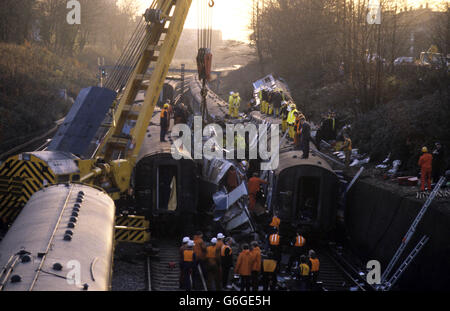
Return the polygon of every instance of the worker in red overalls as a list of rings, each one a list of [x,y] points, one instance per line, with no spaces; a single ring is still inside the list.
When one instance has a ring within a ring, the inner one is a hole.
[[[254,173],[252,178],[249,179],[248,183],[249,203],[249,210],[252,211],[254,210],[256,203],[256,196],[260,189],[261,184],[267,184],[268,182],[257,177],[259,173]]]
[[[423,155],[420,158],[418,164],[421,168],[421,191],[425,191],[425,183],[427,183],[427,190],[431,190],[431,183],[432,163],[433,157],[428,151],[427,147],[423,147],[422,150]]]

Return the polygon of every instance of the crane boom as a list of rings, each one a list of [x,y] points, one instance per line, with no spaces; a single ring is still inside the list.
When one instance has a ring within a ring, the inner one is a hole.
[[[151,23],[147,28],[149,38],[148,43],[127,85],[124,93],[120,100],[114,115],[114,126],[108,133],[104,143],[97,155],[104,158],[106,162],[122,158],[128,160],[133,168],[145,136],[146,130],[151,118],[160,93],[181,35],[183,28],[192,0],[156,0],[146,12],[146,21]],[[145,98],[141,107],[134,107],[133,103],[139,90],[146,89]],[[136,121],[135,126],[125,139],[123,133],[123,128],[128,121]],[[154,69],[151,75],[146,75],[151,63],[154,63]],[[148,86],[144,84],[145,79],[149,79]]]
[[[124,91],[98,87],[92,87],[82,90],[66,119],[55,136],[48,150],[24,153],[10,157],[5,162],[0,164],[0,218],[3,223],[11,223],[34,192],[47,185],[74,182],[80,182],[103,188],[114,199],[119,199],[121,194],[129,190],[131,175],[158,98],[161,91],[193,0],[154,0],[145,13],[145,36],[139,43],[143,52],[137,54],[137,61],[129,78],[119,72],[119,84],[127,82]],[[140,105],[135,104],[135,98],[140,90],[146,90],[144,102]],[[103,120],[112,119],[105,134],[94,136],[99,133],[105,133]],[[150,64],[154,67],[153,73],[147,75]],[[128,134],[124,129],[135,122]],[[119,91],[117,98],[115,91]],[[96,142],[98,137],[102,139]]]

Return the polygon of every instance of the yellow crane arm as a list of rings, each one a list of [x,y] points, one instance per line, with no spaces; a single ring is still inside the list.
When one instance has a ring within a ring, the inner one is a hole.
[[[161,91],[183,29],[184,25],[192,0],[155,0],[146,13],[147,29],[149,37],[148,43],[127,85],[123,94],[120,98],[113,117],[115,126],[111,128],[106,137],[96,156],[104,158],[107,163],[115,160],[122,159],[129,161],[130,167],[134,167],[135,162],[145,137],[146,131]],[[144,102],[140,106],[134,105],[135,97],[140,90],[146,90]],[[135,121],[135,126],[131,130],[129,134],[125,134],[123,130],[125,125],[129,124]],[[149,75],[147,74],[150,65],[154,66],[153,72]],[[148,80],[148,87],[143,83]]]

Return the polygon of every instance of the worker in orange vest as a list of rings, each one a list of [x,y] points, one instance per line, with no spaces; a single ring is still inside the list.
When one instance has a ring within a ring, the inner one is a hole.
[[[317,283],[317,279],[319,274],[320,264],[320,262],[314,250],[310,250],[309,253],[309,261],[311,277],[311,282],[314,286]]]
[[[249,201],[249,210],[252,211],[254,210],[256,203],[256,198],[257,194],[260,190],[261,183],[262,184],[268,184],[268,182],[258,177],[258,173],[254,172],[253,177],[249,179],[248,183]]]
[[[280,243],[280,235],[278,234],[278,230],[274,229],[272,234],[269,237],[269,247],[271,252],[273,252],[274,256],[278,263],[279,263],[281,258]]]
[[[221,266],[222,276],[221,274],[222,284],[223,288],[228,288],[228,286],[229,272],[233,265],[232,250],[231,246],[232,244],[232,239],[233,238],[229,237],[224,240],[224,244],[221,248],[220,259],[221,257]]]
[[[182,269],[184,277],[185,283],[184,281],[185,285],[184,289],[188,291],[192,290],[193,280],[193,270],[195,269],[196,263],[196,257],[193,249],[194,245],[194,241],[190,240],[187,245],[187,247],[183,252],[183,264]]]
[[[202,282],[201,281],[198,268],[199,269],[200,268],[202,272],[204,279],[207,280],[206,267],[206,245],[204,241],[203,240],[203,236],[202,232],[198,231],[194,237],[194,249],[193,249],[196,256],[196,268],[194,274],[194,278],[196,287],[201,286],[197,284],[198,281]]]
[[[425,191],[425,183],[427,183],[427,190],[431,191],[431,182],[432,164],[433,156],[428,151],[427,147],[423,147],[422,150],[423,155],[420,158],[418,164],[421,168],[421,191]]]
[[[169,105],[167,104],[165,104],[160,114],[160,141],[162,142],[166,142],[165,137],[169,127],[170,121],[169,109]]]
[[[250,251],[251,255],[252,267],[251,274],[253,291],[258,291],[259,283],[259,274],[261,270],[261,251],[260,249],[257,241],[253,241],[251,244],[251,249]]]
[[[270,222],[269,226],[275,228],[273,229],[279,230],[279,228],[281,221],[279,217],[278,219],[278,217],[274,212],[274,215],[273,215],[271,223]]]
[[[250,291],[251,281],[251,271],[252,267],[251,256],[248,244],[243,244],[242,249],[243,247],[243,249],[239,255],[237,261],[235,269],[235,273],[240,275],[241,281],[241,291]]]
[[[218,290],[221,288],[220,283],[220,278],[219,274],[220,268],[219,269],[220,263],[220,257],[216,251],[216,247],[217,239],[212,237],[211,244],[206,249],[207,271],[207,278],[208,290]]]
[[[292,265],[295,261],[299,262],[300,261],[300,257],[305,254],[305,248],[306,240],[301,234],[297,232],[296,235],[295,239],[291,244],[291,255],[289,259],[288,268],[288,272],[291,271]]]

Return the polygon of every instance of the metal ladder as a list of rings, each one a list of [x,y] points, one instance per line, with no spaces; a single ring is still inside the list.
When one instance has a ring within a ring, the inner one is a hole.
[[[404,237],[400,246],[386,269],[382,274],[381,283],[385,283],[389,274],[401,256],[404,250],[408,244],[416,229],[420,221],[437,194],[441,187],[444,183],[446,179],[445,177],[441,177],[417,216],[416,217],[413,223]]]
[[[384,283],[383,289],[384,291],[388,291],[392,288],[403,273],[413,260],[416,256],[429,240],[429,237],[425,235],[422,238],[409,255],[394,274],[389,281],[385,284]]]

